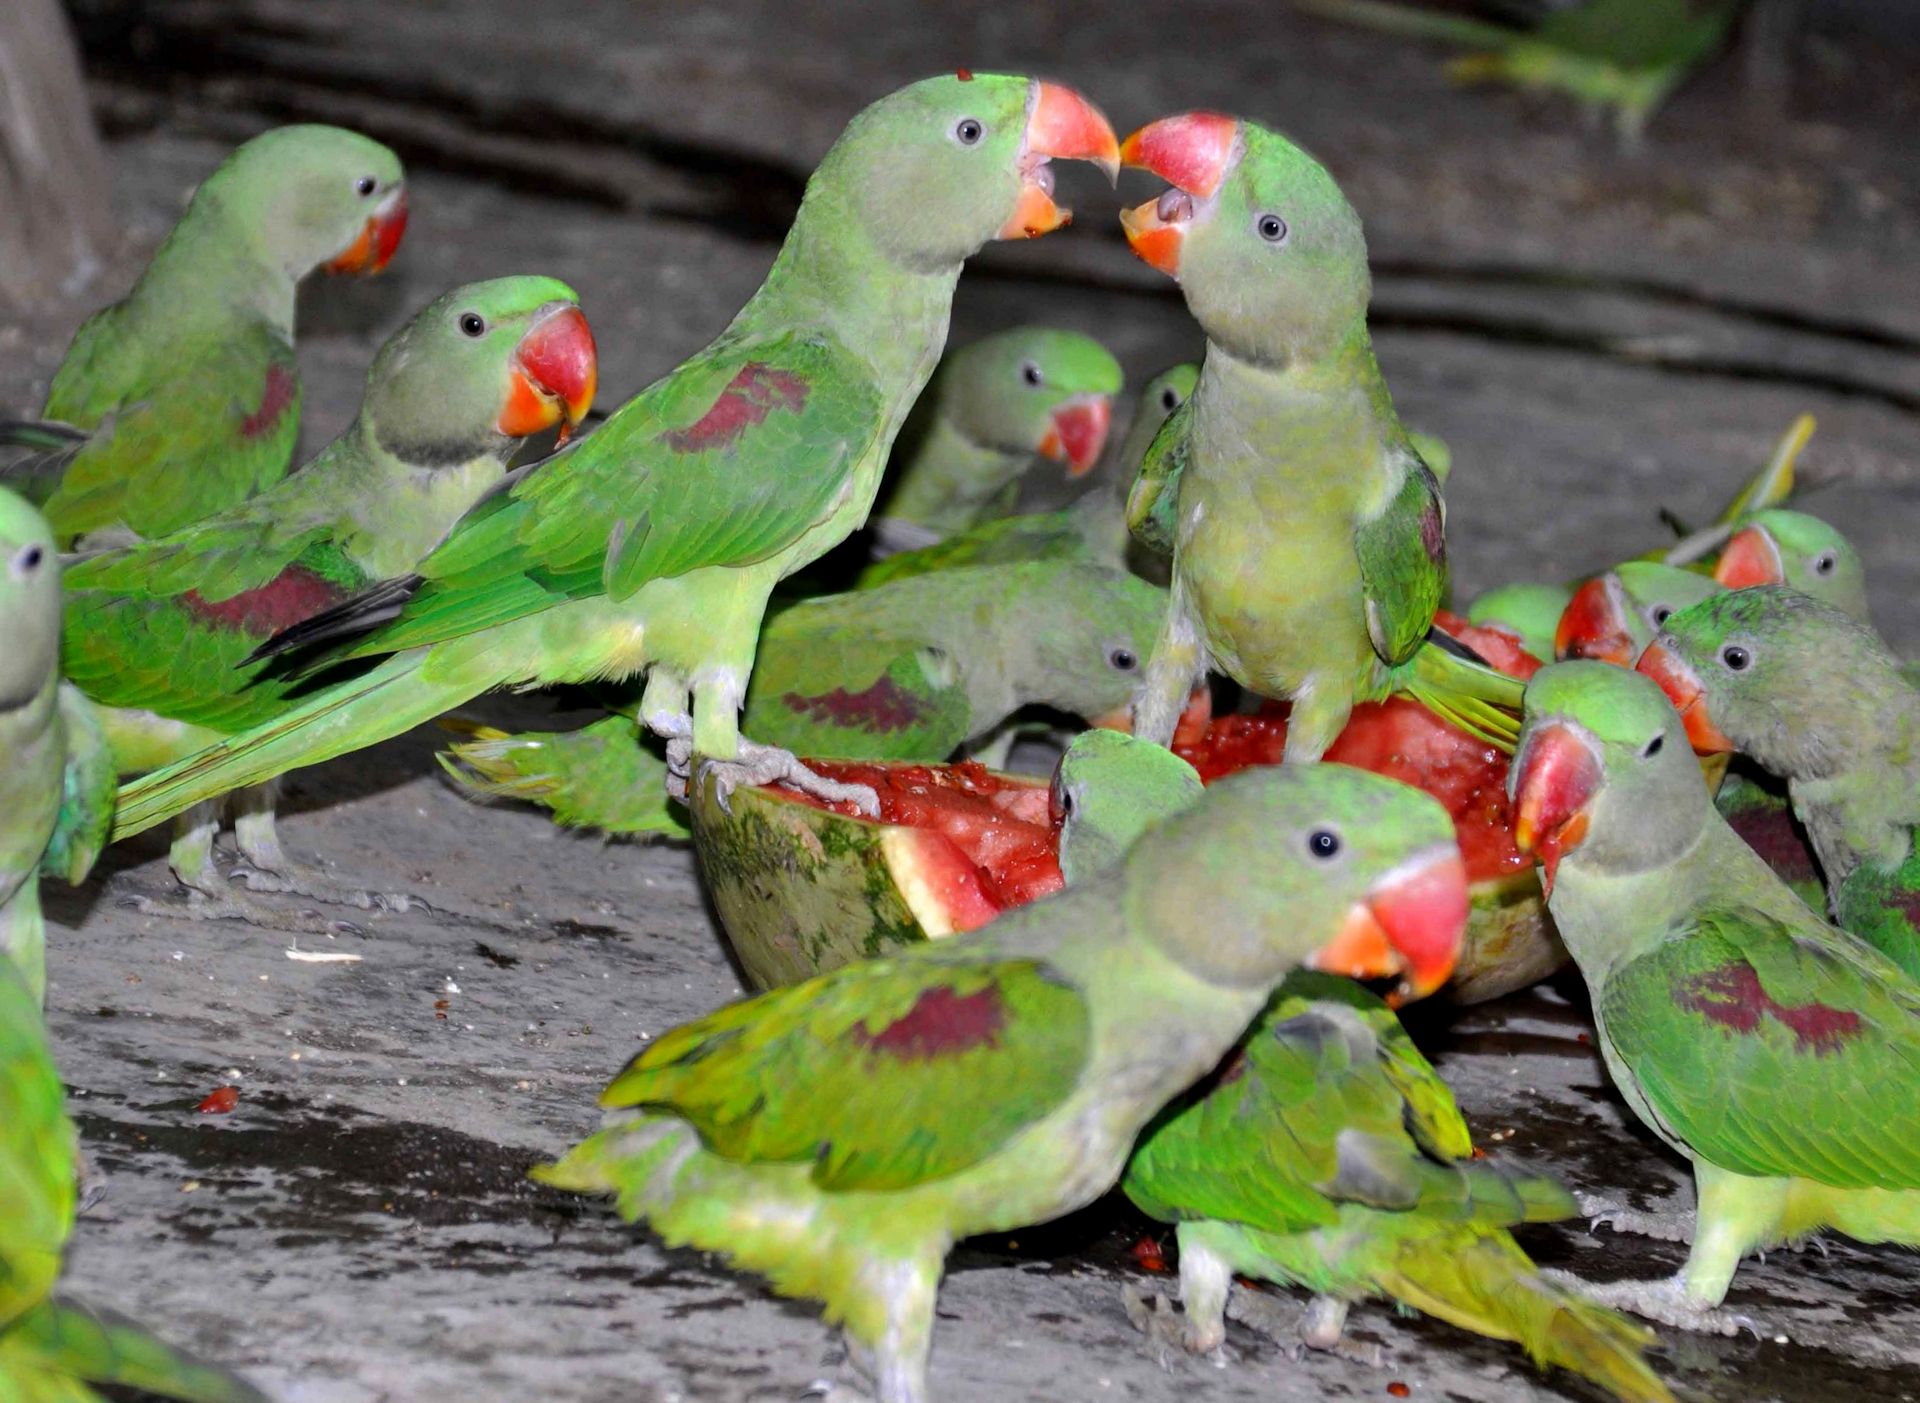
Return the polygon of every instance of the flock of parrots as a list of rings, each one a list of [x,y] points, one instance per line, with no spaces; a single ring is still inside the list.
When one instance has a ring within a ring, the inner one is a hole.
[[[1065,890],[980,928],[737,1002],[653,1040],[606,1089],[607,1126],[536,1177],[616,1199],[621,1213],[823,1303],[880,1403],[923,1401],[942,1260],[956,1239],[1056,1218],[1119,1186],[1147,1214],[1177,1226],[1180,1304],[1130,1295],[1127,1313],[1157,1341],[1212,1352],[1250,1277],[1310,1291],[1298,1338],[1334,1349],[1350,1302],[1381,1296],[1519,1346],[1628,1400],[1671,1399],[1625,1309],[1681,1329],[1737,1330],[1722,1301],[1744,1254],[1820,1232],[1920,1244],[1920,695],[1867,623],[1861,561],[1831,527],[1778,505],[1783,473],[1767,474],[1678,565],[1650,556],[1588,580],[1497,589],[1469,611],[1555,661],[1522,683],[1433,627],[1447,587],[1442,448],[1402,428],[1368,340],[1369,269],[1359,220],[1326,170],[1275,131],[1214,112],[1168,116],[1121,140],[1087,100],[1056,83],[965,70],[905,86],[859,113],[820,164],[767,280],[714,342],[576,438],[596,391],[595,343],[573,290],[546,277],[499,278],[439,297],[378,351],[352,427],[291,473],[301,402],[292,346],[295,284],[310,270],[378,271],[402,239],[407,185],[391,151],[336,128],[287,127],[250,140],[207,179],[131,294],[80,328],[39,418],[0,426],[21,455],[0,494],[0,947],[0,1401],[91,1399],[85,1380],[210,1401],[259,1395],[51,1292],[76,1209],[77,1147],[43,1034],[42,872],[80,881],[105,842],[175,818],[172,868],[191,896],[165,912],[288,924],[214,866],[214,835],[230,802],[245,888],[363,904],[375,898],[293,864],[274,834],[275,778],[399,733],[497,687],[608,683],[608,718],[567,736],[469,735],[448,765],[473,788],[543,801],[563,820],[623,832],[680,832],[687,786],[769,783],[872,809],[873,791],[817,776],[795,754],[842,754],[853,719],[787,701],[891,682],[907,705],[897,753],[944,759],[1032,703],[1123,725],[1077,738],[1054,779]],[[1517,843],[1537,856],[1558,932],[1587,982],[1604,1062],[1632,1110],[1695,1169],[1698,1215],[1677,1224],[1587,1201],[1479,1155],[1449,1091],[1363,976],[1417,998],[1447,979],[1469,904],[1448,813],[1421,790],[1319,758],[1357,702],[1403,693],[1509,751]],[[1101,457],[1120,368],[1084,336],[1019,328],[941,358],[961,265],[989,239],[1037,237],[1062,225],[1050,160],[1150,170],[1166,191],[1120,217],[1135,253],[1179,282],[1207,352],[1148,384],[1110,483],[1053,512],[1005,515],[1035,453],[1083,473]],[[1285,761],[1203,786],[1166,746],[1188,697],[1212,673],[1292,706]],[[1593,1286],[1535,1269],[1507,1228],[1583,1212],[1692,1243],[1674,1279]],[[775,597],[869,518],[885,556],[840,594]],[[1750,808],[1798,820],[1816,861],[1778,872],[1736,830]],[[1714,797],[1699,756],[1743,756]],[[555,452],[511,468],[525,441],[557,428]]]

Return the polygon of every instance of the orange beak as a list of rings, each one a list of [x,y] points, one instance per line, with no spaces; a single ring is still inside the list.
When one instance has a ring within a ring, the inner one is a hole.
[[[590,409],[597,387],[597,351],[590,327],[580,308],[570,303],[555,303],[520,340],[510,361],[508,396],[495,427],[507,437],[523,438],[562,422],[562,443]]]
[[[1156,200],[1124,211],[1120,217],[1130,247],[1144,262],[1177,279],[1183,243],[1198,200],[1208,199],[1217,191],[1233,161],[1239,133],[1237,120],[1223,114],[1201,111],[1161,119],[1133,133],[1120,148],[1121,160],[1129,167],[1147,169],[1172,187]]]
[[[1598,756],[1584,735],[1564,723],[1552,722],[1532,729],[1521,746],[1510,775],[1517,816],[1513,833],[1516,848],[1535,854],[1541,866],[1543,891],[1550,897],[1559,861],[1585,839],[1590,821],[1588,807],[1603,784],[1604,772]]]
[[[1738,748],[1712,720],[1698,676],[1689,664],[1656,640],[1641,655],[1635,669],[1653,680],[1667,696],[1681,716],[1689,740],[1697,754],[1706,755],[1735,752]]]
[[[331,274],[376,274],[384,270],[401,244],[408,223],[408,205],[405,187],[401,185],[394,188],[377,206],[352,244],[322,266]]]
[[[1375,978],[1399,974],[1404,977],[1388,1000],[1395,1005],[1430,994],[1447,980],[1454,966],[1469,914],[1470,898],[1464,862],[1455,844],[1422,852],[1386,876],[1349,913],[1335,939],[1309,957],[1307,967],[1357,978]]]
[[[1638,651],[1618,576],[1611,572],[1589,580],[1576,591],[1557,624],[1554,647],[1556,659],[1592,659],[1623,667],[1631,667]]]
[[[1053,198],[1053,174],[1047,163],[1052,159],[1088,160],[1101,168],[1112,182],[1118,177],[1119,149],[1116,135],[1101,112],[1071,88],[1049,82],[1036,82],[1029,110],[1021,165],[1023,182],[1014,210],[997,234],[998,239],[1037,238],[1071,221],[1071,211],[1057,205]]]
[[[1063,403],[1051,416],[1051,427],[1037,449],[1040,455],[1052,460],[1067,462],[1069,479],[1081,477],[1096,464],[1103,450],[1111,423],[1111,400],[1106,395],[1086,394],[1073,397]]]
[[[1741,589],[1762,585],[1783,583],[1785,579],[1783,567],[1779,552],[1770,535],[1760,527],[1748,527],[1735,534],[1722,553],[1715,567],[1714,579],[1728,589]]]

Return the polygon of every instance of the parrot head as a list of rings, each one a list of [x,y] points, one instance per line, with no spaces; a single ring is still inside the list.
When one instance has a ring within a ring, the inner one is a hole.
[[[1651,561],[1630,561],[1581,585],[1561,615],[1554,637],[1554,656],[1561,660],[1591,659],[1629,668],[1669,616],[1719,592],[1720,587],[1708,576]]]
[[[1121,389],[1123,373],[1117,360],[1098,341],[1075,332],[1043,327],[1018,327],[975,341],[951,354],[941,365],[929,393],[935,394],[939,412],[969,441],[1009,453],[1036,454],[1065,464],[1069,477],[1081,477],[1098,462],[1110,427],[1113,396]]]
[[[1830,524],[1807,513],[1782,509],[1772,509],[1755,514],[1729,541],[1715,566],[1714,576],[1725,588],[1737,590],[1765,584],[1783,584],[1868,622],[1864,563],[1849,541]]]
[[[462,286],[437,299],[383,346],[370,369],[361,420],[385,449],[402,460],[428,466],[455,466],[489,454],[504,462],[524,438],[559,424],[565,433],[578,424],[591,406],[597,384],[597,361],[593,335],[570,287],[549,278],[521,275]]]
[[[1138,257],[1179,281],[1190,310],[1211,341],[1250,363],[1274,364],[1335,348],[1363,324],[1371,285],[1360,220],[1326,170],[1300,148],[1258,124],[1211,112],[1192,112],[1161,119],[1131,134],[1121,149],[1124,163],[1149,170],[1171,187],[1155,200],[1121,214],[1128,241]]]
[[[1070,885],[1116,864],[1144,830],[1196,803],[1204,788],[1193,766],[1165,748],[1115,730],[1095,728],[1077,736],[1060,759],[1051,787],[1052,812],[1059,831],[1058,855],[1064,877]]]
[[[46,690],[56,672],[61,623],[61,569],[51,528],[38,510],[11,492],[0,488],[0,713],[10,712],[33,701]]]
[[[273,129],[243,144],[208,178],[194,198],[196,207],[212,201],[227,217],[242,222],[253,245],[274,265],[296,279],[319,265],[334,273],[367,274],[380,272],[398,249],[407,224],[407,201],[403,170],[398,157],[388,148],[360,134],[332,126],[305,124]]]
[[[1637,669],[1657,683],[1684,719],[1689,739],[1700,754],[1740,751],[1775,773],[1813,778],[1837,768],[1858,741],[1861,726],[1884,726],[1885,702],[1905,689],[1897,662],[1871,627],[1836,607],[1781,584],[1730,591],[1672,616],[1641,657]]]
[[[1612,874],[1662,866],[1690,845],[1710,809],[1710,796],[1678,715],[1650,679],[1622,667],[1584,660],[1556,663],[1537,672],[1526,688],[1522,728],[1508,782],[1514,808],[1516,846],[1539,859],[1544,890],[1551,896],[1560,864],[1573,851]]]
[[[1126,572],[1076,560],[1024,565],[1021,595],[1008,609],[1009,636],[1001,643],[1002,664],[1010,674],[1016,699],[1023,705],[1043,705],[1104,725],[1128,718],[1140,677],[1166,613],[1167,592]]]
[[[1468,883],[1452,823],[1440,801],[1411,786],[1345,765],[1322,764],[1250,768],[1217,781],[1196,804],[1162,823],[1154,842],[1131,850],[1122,895],[1129,915],[1174,960],[1198,978],[1230,987],[1267,986],[1296,966],[1366,978],[1400,976],[1399,997],[1419,997],[1440,986],[1452,971],[1469,910]]]
[[[1026,77],[963,71],[910,84],[868,106],[851,121],[810,182],[806,204],[822,201],[851,212],[878,252],[894,262],[919,270],[956,265],[992,239],[1039,237],[1069,221],[1070,212],[1055,203],[1052,159],[1086,159],[1113,176],[1118,168],[1118,140],[1102,114],[1071,88]]]
[[[1488,590],[1475,598],[1467,610],[1468,621],[1473,624],[1503,628],[1517,636],[1530,654],[1544,660],[1552,658],[1558,625],[1574,593],[1562,585],[1537,582],[1515,582]]]

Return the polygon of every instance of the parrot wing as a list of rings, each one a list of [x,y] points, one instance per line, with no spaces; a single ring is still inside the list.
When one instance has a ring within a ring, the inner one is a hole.
[[[1126,521],[1132,536],[1157,554],[1171,556],[1176,533],[1179,491],[1189,452],[1193,401],[1189,398],[1170,414],[1147,449],[1126,502]]]
[[[47,1294],[58,1274],[63,1246],[70,1230],[75,1209],[76,1147],[74,1128],[64,1113],[64,1089],[44,1039],[42,1013],[37,1000],[8,961],[0,961],[0,1202],[7,1206],[0,1218],[0,1332]]]
[[[264,1394],[227,1372],[190,1360],[167,1347],[139,1326],[106,1313],[62,1303],[45,1302],[23,1318],[4,1336],[4,1352],[0,1352],[0,1374],[16,1359],[21,1370],[35,1370],[63,1380],[77,1380],[190,1403],[266,1403]],[[48,1399],[92,1399],[97,1396],[89,1390],[49,1393]]]
[[[1425,640],[1444,593],[1446,574],[1444,531],[1445,511],[1437,480],[1417,454],[1405,454],[1408,467],[1400,488],[1380,513],[1357,526],[1355,548],[1361,572],[1369,633],[1375,653],[1392,667],[1408,660]]]
[[[986,1158],[1069,1100],[1090,1054],[1090,1016],[1084,996],[1042,962],[1027,960],[946,961],[898,959],[855,965],[733,1005],[672,1031],[637,1056],[604,1093],[602,1104],[671,1112],[689,1122],[714,1154],[742,1163],[814,1162],[813,1181],[828,1190],[894,1190],[954,1175]]]
[[[118,782],[114,758],[92,703],[75,686],[62,682],[58,694],[66,751],[61,808],[42,863],[42,870],[53,873],[76,885],[83,881],[109,840]]]

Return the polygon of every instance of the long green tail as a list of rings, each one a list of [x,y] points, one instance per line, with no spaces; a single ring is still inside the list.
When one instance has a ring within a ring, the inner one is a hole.
[[[1512,29],[1455,15],[1373,0],[1296,0],[1297,6],[1311,14],[1401,36],[1438,39],[1464,45],[1493,50],[1505,49],[1524,36]]]
[[[48,1301],[19,1319],[0,1339],[0,1384],[25,1381],[27,1398],[90,1398],[92,1393],[74,1390],[71,1380],[122,1388],[192,1403],[267,1403],[265,1395],[232,1374],[188,1359],[166,1346],[138,1326],[101,1313]],[[37,1374],[47,1379],[45,1391],[36,1391],[32,1378]]]
[[[390,738],[467,701],[498,680],[470,669],[453,668],[454,676],[427,678],[424,668],[433,650],[421,648],[394,656],[367,673],[323,689],[277,717],[122,786],[119,792],[113,836],[117,840],[143,831],[198,803]]]
[[[1396,674],[1396,690],[1411,696],[1446,721],[1510,755],[1518,741],[1520,711],[1525,684],[1469,657],[1464,649],[1452,652],[1437,631]]]
[[[472,737],[439,756],[441,764],[462,787],[475,794],[534,803],[547,808],[561,825],[596,828],[608,833],[686,836],[689,831],[679,812],[667,803],[665,760],[649,746],[631,717],[614,715],[572,732],[510,734],[492,728],[442,720]]]

